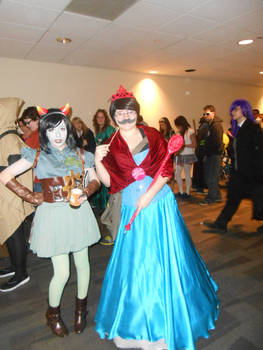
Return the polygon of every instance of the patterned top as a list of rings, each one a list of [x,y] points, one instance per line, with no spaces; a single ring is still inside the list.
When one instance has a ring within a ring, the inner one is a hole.
[[[70,150],[68,146],[67,146],[61,151],[51,146],[49,146],[51,153],[47,153],[43,151],[40,151],[40,155],[35,170],[36,175],[39,179],[50,178],[52,177],[70,175],[70,170],[73,170],[75,174],[78,173],[82,173],[82,166],[81,161],[79,157],[76,153],[74,149]],[[32,163],[34,162],[36,156],[37,150],[27,147],[23,147],[21,150],[22,157]],[[91,152],[84,151],[85,168],[94,168],[94,156]],[[79,155],[81,150],[77,149],[79,153]]]

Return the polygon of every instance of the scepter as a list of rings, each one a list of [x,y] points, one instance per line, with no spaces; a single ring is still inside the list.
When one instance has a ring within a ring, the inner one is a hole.
[[[173,154],[179,150],[183,145],[184,141],[183,137],[181,135],[177,134],[177,135],[172,136],[168,142],[166,155],[165,156],[162,162],[160,167],[156,173],[153,179],[153,180],[147,190],[148,191],[153,185],[157,180],[158,177],[162,172],[168,160],[171,156]],[[140,209],[137,208],[127,225],[125,225],[125,233],[130,230],[131,226],[131,225],[136,217],[139,213]]]

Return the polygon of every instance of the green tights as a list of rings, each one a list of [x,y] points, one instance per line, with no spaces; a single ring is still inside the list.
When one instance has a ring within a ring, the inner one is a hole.
[[[52,307],[58,307],[60,304],[61,297],[65,286],[68,280],[70,273],[69,258],[69,254],[61,254],[51,258],[53,266],[54,274],[49,286],[49,305]],[[75,266],[77,273],[77,297],[80,299],[84,299],[87,295],[90,277],[90,270],[88,254],[88,247],[81,250],[73,253]]]

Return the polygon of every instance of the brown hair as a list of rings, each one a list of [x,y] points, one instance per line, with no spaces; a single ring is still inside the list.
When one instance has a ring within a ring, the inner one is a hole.
[[[177,117],[174,121],[175,126],[177,127],[181,127],[180,134],[184,137],[186,131],[189,129],[190,125],[187,120],[184,116],[181,115]]]
[[[111,123],[110,119],[105,109],[98,109],[95,114],[92,121],[94,126],[95,134],[96,136],[99,133],[104,131]],[[103,114],[105,118],[105,122],[102,128],[100,126],[97,121],[97,117],[98,113],[103,113]]]
[[[208,105],[204,106],[203,110],[210,110],[211,112],[215,112],[215,107],[212,105]]]
[[[19,120],[22,121],[25,126],[26,126],[25,121],[25,119],[31,119],[33,121],[39,120],[40,117],[35,106],[31,106],[27,108],[23,111],[23,112]]]
[[[171,125],[168,119],[169,118],[163,117],[159,120],[159,123],[162,122],[165,124],[166,128],[166,130],[161,129],[160,126],[159,124],[159,130],[160,132],[164,137],[169,136],[170,132],[172,129]]]

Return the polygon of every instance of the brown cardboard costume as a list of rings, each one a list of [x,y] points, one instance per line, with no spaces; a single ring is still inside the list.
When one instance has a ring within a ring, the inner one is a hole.
[[[13,162],[17,160],[21,152],[20,153],[21,148],[25,145],[18,135],[9,131],[16,130],[15,122],[20,109],[23,104],[22,100],[18,98],[0,98],[0,135],[6,134],[0,139],[0,169],[2,170]],[[0,244],[3,244],[16,230],[28,215],[32,213],[34,209],[32,205],[22,200],[8,189],[4,185],[0,184]],[[32,171],[30,170],[17,177],[18,181],[27,188],[32,189]],[[6,133],[8,131],[11,133]]]

